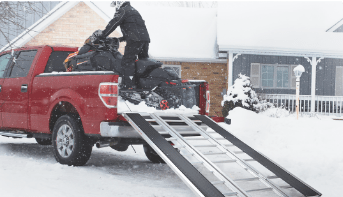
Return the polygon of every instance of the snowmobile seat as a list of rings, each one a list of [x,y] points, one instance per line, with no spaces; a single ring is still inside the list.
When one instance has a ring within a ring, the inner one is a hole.
[[[80,55],[77,55],[73,58],[77,59],[81,59],[89,57],[92,57],[94,55],[95,51],[90,51],[92,52],[88,52],[84,54]]]
[[[143,77],[147,77],[148,74],[153,70],[162,66],[163,63],[158,61],[156,61],[149,59],[141,59],[143,60],[138,60],[136,63],[136,76],[139,78]]]

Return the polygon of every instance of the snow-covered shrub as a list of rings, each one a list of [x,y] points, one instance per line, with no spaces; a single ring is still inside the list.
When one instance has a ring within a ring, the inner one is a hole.
[[[271,108],[270,108],[262,112],[261,114],[271,117],[276,118],[282,118],[286,117],[290,115],[289,111],[284,108],[281,107],[277,108],[273,107]]]
[[[253,87],[250,81],[250,78],[244,75],[240,74],[239,74],[237,79],[235,80],[234,85],[228,88],[227,95],[224,95],[223,100],[221,104],[223,106],[222,110],[222,114],[225,118],[226,117],[230,111],[236,107],[241,107],[249,110],[258,112],[263,111],[273,106],[272,104],[267,102],[264,100],[259,99],[256,93],[253,89]]]

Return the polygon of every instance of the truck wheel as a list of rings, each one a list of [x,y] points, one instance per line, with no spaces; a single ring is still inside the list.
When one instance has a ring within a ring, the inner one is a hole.
[[[165,163],[165,162],[153,149],[152,147],[147,144],[143,144],[144,151],[147,157],[151,162],[156,163]]]
[[[36,142],[40,145],[52,145],[52,143],[51,139],[37,138],[35,138]]]
[[[89,160],[92,150],[92,144],[91,140],[87,138],[84,134],[81,122],[77,120],[74,116],[68,115],[64,115],[59,118],[55,124],[53,131],[52,138],[54,156],[59,163],[68,165],[81,166],[85,164]]]

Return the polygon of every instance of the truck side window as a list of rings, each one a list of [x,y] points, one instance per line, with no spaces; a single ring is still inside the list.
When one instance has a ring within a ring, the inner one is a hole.
[[[73,52],[59,51],[53,51],[50,56],[48,61],[44,72],[46,73],[50,73],[55,71],[56,72],[65,72],[66,70],[66,69],[63,64],[64,60],[68,57],[68,55]]]
[[[11,73],[9,77],[11,78],[22,77],[26,77],[31,67],[31,65],[35,56],[37,52],[37,51],[33,50],[35,51],[21,51],[19,55],[15,61],[15,64],[11,67],[13,67]]]
[[[11,55],[9,54],[5,54],[1,56],[0,59],[0,78],[3,78],[5,72],[9,61],[11,59]]]

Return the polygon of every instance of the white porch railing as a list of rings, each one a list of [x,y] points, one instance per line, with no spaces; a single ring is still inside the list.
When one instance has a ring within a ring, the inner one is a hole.
[[[343,96],[315,96],[315,112],[318,114],[326,115],[343,116]],[[259,94],[262,98],[273,104],[277,107],[283,107],[291,112],[295,112],[296,108],[296,97],[294,93],[294,95],[288,94]],[[299,108],[299,112],[302,113],[310,113],[311,111],[311,95],[300,95]]]

